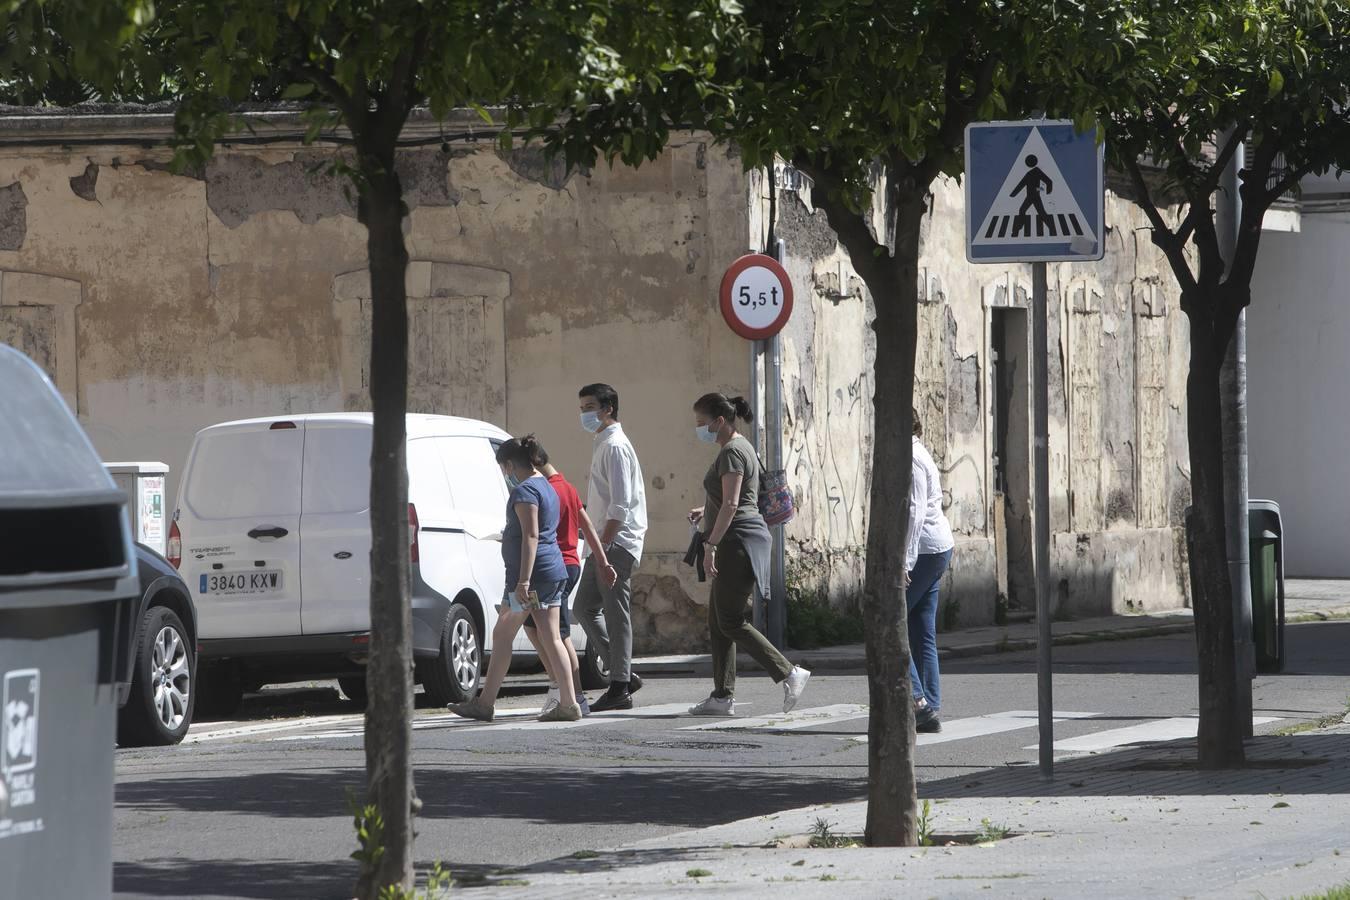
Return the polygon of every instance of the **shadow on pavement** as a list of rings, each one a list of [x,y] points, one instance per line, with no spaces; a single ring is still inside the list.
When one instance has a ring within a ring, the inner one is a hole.
[[[657,824],[684,827],[700,827],[805,805],[852,799],[865,793],[865,769],[856,778],[796,771],[789,775],[745,768],[677,769],[665,767],[606,769],[535,768],[435,768],[424,766],[416,774],[418,795],[424,804],[419,819],[476,820],[490,810],[491,817],[563,824]],[[227,812],[287,819],[347,817],[346,790],[361,792],[365,774],[359,769],[325,769],[309,771],[140,780],[116,786],[117,805],[147,811]]]
[[[1247,768],[1204,772],[1196,766],[1195,740],[1173,741],[1135,749],[1055,761],[1054,779],[1045,781],[1035,766],[1014,766],[966,776],[921,782],[921,798],[1010,797],[1044,798],[1051,797],[1198,796],[1240,794],[1350,794],[1350,732],[1295,736],[1262,736],[1247,740]]]
[[[1141,639],[1104,640],[1082,644],[1058,645],[1053,648],[1053,666],[1056,674],[1088,674],[1119,673],[1196,675],[1197,671],[1194,637],[1188,633]],[[1299,675],[1316,676],[1350,675],[1350,656],[1343,651],[1350,642],[1350,622],[1333,621],[1286,625],[1285,671],[1278,674],[1257,676],[1263,678]],[[943,674],[1034,674],[1036,670],[1035,650],[943,659],[941,666]]]
[[[274,900],[303,897],[315,900],[349,900],[357,873],[356,863],[346,860],[321,863],[285,860],[234,859],[230,860],[164,859],[117,863],[114,867],[114,891],[120,900],[130,900],[137,897],[226,897],[244,900]]]

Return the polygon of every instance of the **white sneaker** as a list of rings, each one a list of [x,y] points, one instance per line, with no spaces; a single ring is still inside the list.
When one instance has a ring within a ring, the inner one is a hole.
[[[727,717],[734,716],[734,698],[718,698],[711,696],[688,709],[690,714],[696,716],[722,716]]]
[[[556,709],[560,706],[560,699],[556,696],[548,696],[541,710],[541,715],[545,715]]]
[[[793,668],[787,679],[783,682],[785,695],[783,707],[784,714],[790,712],[797,704],[811,676],[811,672],[798,666]]]
[[[560,701],[560,689],[558,685],[551,683],[546,696],[547,700]]]

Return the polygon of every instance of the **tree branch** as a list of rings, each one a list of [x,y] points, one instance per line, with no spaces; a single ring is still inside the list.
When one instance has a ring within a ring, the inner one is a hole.
[[[1202,193],[1189,197],[1194,209],[1201,213],[1196,220],[1196,234],[1194,241],[1200,258],[1199,281],[1204,284],[1210,278],[1215,285],[1223,280],[1225,272],[1225,264],[1210,201],[1212,193]]]
[[[1264,217],[1271,204],[1283,194],[1283,190],[1276,191],[1265,188],[1279,153],[1277,140],[1265,139],[1257,146],[1250,166],[1244,171],[1240,192],[1243,202],[1233,260],[1227,282],[1243,291],[1238,308],[1230,311],[1235,317],[1250,298],[1250,283],[1254,274]],[[1281,185],[1293,175],[1300,177],[1304,173],[1292,172],[1282,180]]]
[[[1246,123],[1239,126],[1235,126],[1226,145],[1220,148],[1217,156],[1203,185],[1207,194],[1216,191],[1224,172],[1232,161],[1238,149],[1246,138],[1250,131],[1250,123]]]
[[[419,16],[415,28],[416,37],[411,47],[406,49],[396,58],[385,98],[393,112],[402,112],[401,118],[406,118],[407,113],[417,101],[416,81],[421,64],[427,50],[429,30]]]
[[[879,274],[883,256],[887,255],[886,247],[874,238],[866,220],[866,211],[853,212],[846,204],[843,180],[835,169],[822,160],[794,160],[794,165],[809,176],[813,183],[813,200],[816,206],[825,211],[829,223],[848,253],[853,267],[866,282]]]
[[[926,189],[942,170],[945,156],[963,140],[965,127],[992,92],[994,77],[1000,60],[993,54],[987,54],[981,62],[975,74],[975,83],[969,95],[964,94],[961,89],[962,76],[970,58],[969,47],[950,57],[944,77],[944,113],[938,131],[937,146],[941,149],[939,153],[929,153],[913,170],[916,184]]]
[[[1186,260],[1184,250],[1185,244],[1167,225],[1153,198],[1136,157],[1126,156],[1125,165],[1139,197],[1139,202],[1152,226],[1154,243],[1163,251],[1180,285],[1184,297],[1196,287],[1196,281]],[[1197,213],[1193,208],[1186,220],[1190,221]]]
[[[341,113],[354,134],[360,130],[364,130],[367,112],[363,106],[358,104],[353,97],[336,79],[333,75],[324,68],[314,63],[303,63],[298,70],[324,92]]]
[[[1275,186],[1267,191],[1268,203],[1272,204],[1291,191],[1311,172],[1311,166],[1304,166],[1296,169],[1290,169]]]

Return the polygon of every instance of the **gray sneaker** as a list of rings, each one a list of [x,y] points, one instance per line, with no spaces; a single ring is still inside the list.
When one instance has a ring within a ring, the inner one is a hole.
[[[787,679],[783,682],[785,694],[783,712],[788,713],[796,706],[811,676],[811,672],[798,666],[793,668]]]
[[[545,722],[573,722],[582,719],[582,711],[578,704],[574,703],[567,706],[559,705],[539,716],[538,721]]]
[[[711,696],[689,708],[689,714],[696,716],[715,716],[730,717],[735,715],[734,706],[734,698],[718,698]]]
[[[448,710],[454,714],[465,718],[488,722],[494,721],[494,706],[483,702],[479,696],[468,702],[447,705]]]

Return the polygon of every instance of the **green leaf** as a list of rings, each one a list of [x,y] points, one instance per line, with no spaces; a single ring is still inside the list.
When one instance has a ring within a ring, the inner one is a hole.
[[[313,94],[315,90],[314,84],[309,82],[300,82],[289,85],[282,94],[282,99],[293,100],[302,99]]]
[[[1268,85],[1268,90],[1269,96],[1276,96],[1282,92],[1285,82],[1284,76],[1280,69],[1275,68],[1271,70]]]

